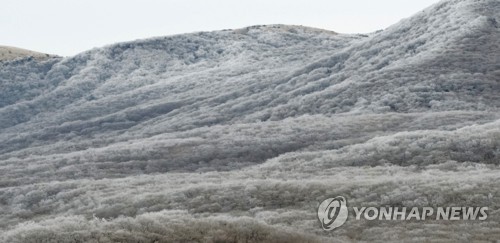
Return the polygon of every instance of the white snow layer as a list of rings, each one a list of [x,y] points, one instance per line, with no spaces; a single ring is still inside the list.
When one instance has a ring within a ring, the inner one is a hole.
[[[387,242],[414,241],[490,241],[500,239],[500,0],[445,0],[380,32],[364,35],[344,35],[305,27],[276,25],[189,34],[122,43],[88,51],[69,58],[50,58],[44,61],[27,58],[0,62],[0,242],[280,242],[383,241]],[[488,206],[491,210],[487,221],[381,221],[351,220],[333,232],[323,232],[316,216],[316,208],[322,200],[336,196],[346,196],[350,206]]]

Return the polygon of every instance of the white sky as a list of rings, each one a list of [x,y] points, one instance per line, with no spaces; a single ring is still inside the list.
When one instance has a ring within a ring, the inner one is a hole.
[[[117,42],[150,37],[192,32],[239,28],[259,24],[294,24],[321,28],[343,33],[366,33],[385,28],[439,1],[437,0],[210,0],[58,0],[2,0],[0,19],[0,45],[14,46],[48,53],[69,56],[96,47]]]

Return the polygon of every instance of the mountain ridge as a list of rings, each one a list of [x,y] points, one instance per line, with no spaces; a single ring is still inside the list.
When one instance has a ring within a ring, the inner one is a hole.
[[[1,46],[0,44],[0,62],[4,62],[13,61],[25,58],[33,58],[36,60],[41,61],[46,60],[50,58],[57,57],[54,55],[52,55],[33,51],[9,46]]]
[[[349,35],[298,26],[275,25],[162,37],[115,44],[93,49],[74,56],[41,61],[27,60],[0,63],[0,101],[0,240],[6,242],[26,242],[44,239],[67,241],[74,237],[86,241],[131,239],[137,241],[212,241],[228,239],[275,242],[388,241],[436,240],[475,241],[499,239],[500,214],[493,209],[499,207],[500,115],[500,30],[497,23],[500,18],[500,2],[492,0],[444,0],[384,30],[366,35]],[[431,221],[413,222],[371,222],[351,220],[333,235],[322,231],[316,217],[317,204],[326,198],[343,195],[355,206],[487,206],[491,209],[486,222],[457,221],[452,224]]]

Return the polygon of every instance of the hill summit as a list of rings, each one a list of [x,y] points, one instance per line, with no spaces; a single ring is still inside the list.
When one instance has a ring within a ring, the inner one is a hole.
[[[31,57],[39,61],[48,59],[54,56],[52,55],[46,54],[32,51],[14,47],[4,46],[0,46],[0,61],[9,61],[21,58]]]

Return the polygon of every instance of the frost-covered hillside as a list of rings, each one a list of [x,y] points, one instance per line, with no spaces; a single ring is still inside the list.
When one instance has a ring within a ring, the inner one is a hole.
[[[440,240],[467,241],[489,241],[500,238],[500,33],[500,0],[445,0],[382,31],[365,35],[347,35],[299,26],[271,25],[155,38],[111,45],[66,58],[50,57],[45,60],[22,58],[0,61],[0,242],[66,242],[74,240],[86,242],[165,242],[218,241],[283,242]],[[489,220],[480,222],[400,221],[349,221],[331,234],[323,231],[316,217],[316,208],[323,199],[341,195],[348,198],[350,206],[489,206]]]

